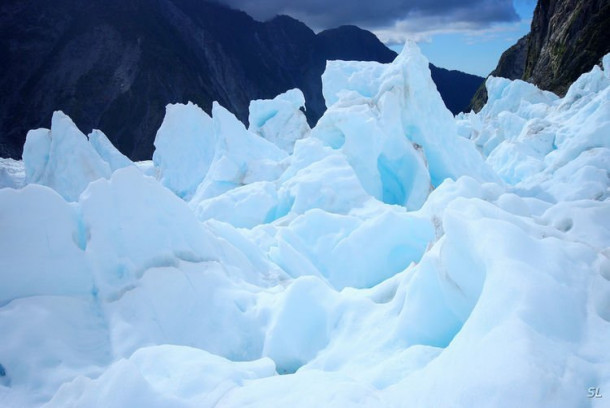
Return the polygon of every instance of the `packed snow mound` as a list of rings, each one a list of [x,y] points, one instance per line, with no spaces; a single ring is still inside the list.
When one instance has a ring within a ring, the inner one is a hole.
[[[56,112],[50,130],[38,129],[29,133],[22,163],[2,158],[0,167],[0,407],[261,407],[278,406],[405,407],[604,407],[610,384],[610,178],[610,55],[603,59],[605,69],[595,68],[575,82],[563,99],[539,90],[529,83],[489,78],[489,102],[480,113],[451,117],[433,86],[426,61],[411,43],[392,64],[329,61],[323,80],[328,111],[310,131],[301,112],[303,95],[295,89],[270,100],[252,102],[249,130],[217,103],[209,116],[195,105],[170,105],[157,137],[153,162],[130,163],[99,130],[85,138],[67,116]],[[604,397],[590,399],[592,389]]]

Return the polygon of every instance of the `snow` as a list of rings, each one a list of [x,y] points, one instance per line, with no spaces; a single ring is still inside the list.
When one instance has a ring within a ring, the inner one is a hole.
[[[0,406],[15,407],[266,407],[271,406],[414,407],[605,407],[610,383],[610,158],[610,56],[574,83],[563,99],[523,82],[490,77],[487,82],[489,101],[481,112],[450,116],[431,80],[427,62],[412,43],[391,63],[329,61],[322,79],[328,111],[311,130],[301,110],[305,101],[299,89],[250,104],[249,129],[216,102],[210,117],[193,103],[169,105],[157,135],[153,160],[133,163],[114,148],[108,138],[96,129],[87,137],[61,111],[54,114],[50,128],[29,131],[22,161],[0,159]],[[603,398],[587,399],[590,387],[599,388]]]
[[[270,359],[261,359],[257,361],[235,363],[199,349],[183,346],[161,345],[141,348],[128,359],[123,359],[115,363],[99,378],[94,380],[84,377],[80,377],[62,387],[47,407],[86,406],[131,406],[166,407],[214,406],[226,391],[246,381],[263,377],[268,377],[274,373],[274,365]],[[112,384],[100,393],[100,384]],[[164,394],[169,388],[175,396],[169,397]],[[116,392],[115,388],[122,388],[124,392]]]

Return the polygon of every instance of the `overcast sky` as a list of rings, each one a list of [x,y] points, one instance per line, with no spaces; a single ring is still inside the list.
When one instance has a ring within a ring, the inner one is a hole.
[[[418,41],[423,51],[434,64],[451,69],[458,69],[475,74],[486,75],[494,68],[501,53],[529,30],[530,21],[536,1],[532,0],[302,0],[216,0],[244,11],[262,22],[279,14],[286,14],[304,22],[316,31],[348,24],[354,24],[372,31],[387,45],[397,50],[407,37]]]

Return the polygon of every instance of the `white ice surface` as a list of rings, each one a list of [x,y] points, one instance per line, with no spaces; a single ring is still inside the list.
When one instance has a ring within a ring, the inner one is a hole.
[[[22,161],[0,159],[0,407],[405,407],[607,407],[610,394],[610,121],[610,56],[572,85],[563,99],[523,82],[489,78],[489,101],[482,111],[451,118],[430,78],[427,62],[411,43],[392,64],[329,61],[322,83],[328,111],[310,131],[302,115],[303,95],[297,90],[251,104],[249,130],[217,103],[210,117],[193,104],[170,105],[157,137],[153,162],[131,163],[98,130],[85,137],[66,115],[55,113],[50,130],[40,129],[29,132]],[[591,387],[600,391],[602,398],[587,398]]]

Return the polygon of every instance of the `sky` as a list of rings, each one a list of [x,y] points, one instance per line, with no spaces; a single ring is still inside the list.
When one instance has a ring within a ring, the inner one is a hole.
[[[399,51],[407,38],[416,41],[432,63],[440,67],[486,76],[494,69],[501,54],[529,31],[536,0],[332,0],[308,0],[304,1],[286,0],[216,0],[234,8],[243,10],[258,20],[264,21],[282,13],[303,21],[316,32],[348,24],[353,24],[373,32],[390,48]]]

